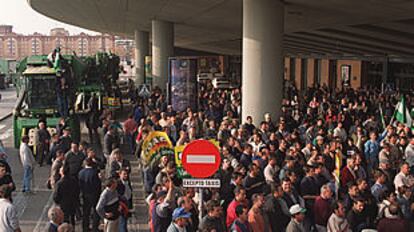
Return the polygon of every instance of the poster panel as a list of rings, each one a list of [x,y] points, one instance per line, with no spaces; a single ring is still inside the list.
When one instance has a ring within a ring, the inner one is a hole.
[[[189,107],[194,110],[198,109],[197,108],[197,81],[196,77],[197,67],[197,62],[195,59],[185,58],[170,58],[170,94],[171,104],[173,109],[178,112],[185,111]]]

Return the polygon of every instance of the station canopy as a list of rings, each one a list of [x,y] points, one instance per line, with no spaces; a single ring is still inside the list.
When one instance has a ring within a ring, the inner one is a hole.
[[[353,56],[414,56],[414,1],[405,0],[285,0],[285,19],[284,50],[288,54],[309,54]],[[243,0],[109,0],[27,0],[31,7],[42,14],[63,22],[99,32],[128,36],[133,39],[134,30],[151,31],[151,19],[165,20],[175,23],[175,46],[183,48],[226,54],[241,55],[242,21]]]

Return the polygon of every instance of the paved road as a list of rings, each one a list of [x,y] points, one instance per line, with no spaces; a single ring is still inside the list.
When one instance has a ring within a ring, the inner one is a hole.
[[[35,175],[34,182],[34,187],[35,195],[26,195],[21,192],[23,172],[18,156],[18,150],[13,147],[12,117],[10,117],[5,120],[0,122],[0,138],[3,142],[9,157],[8,161],[12,168],[12,175],[18,189],[13,194],[13,202],[17,208],[22,231],[27,232],[36,231],[45,231],[45,226],[47,223],[47,211],[53,203],[52,198],[52,192],[44,186],[49,175],[50,166],[47,165],[42,167],[37,166],[34,171]],[[136,207],[132,218],[130,218],[130,231],[148,231],[147,221],[146,217],[147,209],[143,199],[142,183],[137,161],[131,156],[125,156],[130,159],[133,166],[133,168],[131,177],[134,190],[135,203]],[[78,221],[76,231],[81,231],[81,222]]]
[[[45,188],[45,182],[48,176],[49,168],[48,166],[40,167],[39,166],[35,167],[34,190],[37,194],[33,195],[26,195],[21,192],[23,172],[18,156],[18,150],[13,147],[12,117],[0,122],[0,134],[8,155],[8,161],[12,168],[12,175],[16,184],[17,189],[13,195],[13,202],[17,208],[20,220],[22,231],[44,231],[39,229],[45,224],[47,213],[43,212],[47,210],[47,206],[50,206],[51,200],[49,201],[51,194],[49,190]]]
[[[1,97],[2,95],[0,102],[0,118],[1,118],[12,112],[13,109],[17,101],[16,92],[15,88],[6,88],[8,89],[0,90]]]

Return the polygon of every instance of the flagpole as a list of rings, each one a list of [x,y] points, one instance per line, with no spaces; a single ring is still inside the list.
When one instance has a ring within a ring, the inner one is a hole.
[[[384,129],[386,128],[386,124],[383,112],[381,103],[379,103],[379,108],[381,120],[382,125]]]
[[[395,119],[395,115],[399,107],[399,104],[401,104],[401,99],[397,104],[394,111],[391,119],[390,122],[387,126],[387,127],[393,124],[393,123]]]

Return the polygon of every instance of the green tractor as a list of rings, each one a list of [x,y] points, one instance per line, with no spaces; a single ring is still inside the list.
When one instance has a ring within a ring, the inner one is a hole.
[[[119,65],[120,60],[119,57],[113,54],[103,53],[98,53],[94,56],[82,57],[81,59],[87,65],[86,75],[82,76],[76,90],[77,94],[76,95],[77,97],[75,105],[75,112],[78,114],[86,114],[88,111],[88,102],[92,95],[95,95],[98,99],[99,110],[106,108],[110,108],[107,98],[115,98],[117,86],[116,81],[119,77],[120,70]]]
[[[49,131],[53,133],[55,128],[61,118],[58,111],[57,88],[57,76],[62,70],[57,70],[51,66],[46,55],[38,55],[24,58],[17,66],[17,76],[15,82],[18,93],[18,99],[13,114],[14,137],[15,139],[14,144],[17,149],[20,145],[20,142],[23,135],[28,135],[30,139],[30,146],[36,143],[35,131],[40,120],[45,121]],[[74,109],[76,90],[79,85],[79,82],[86,74],[87,65],[75,56],[69,55],[62,55],[65,69],[70,73],[70,79],[68,103],[68,115],[65,119],[66,123],[70,127],[73,140],[80,141],[80,121]]]

